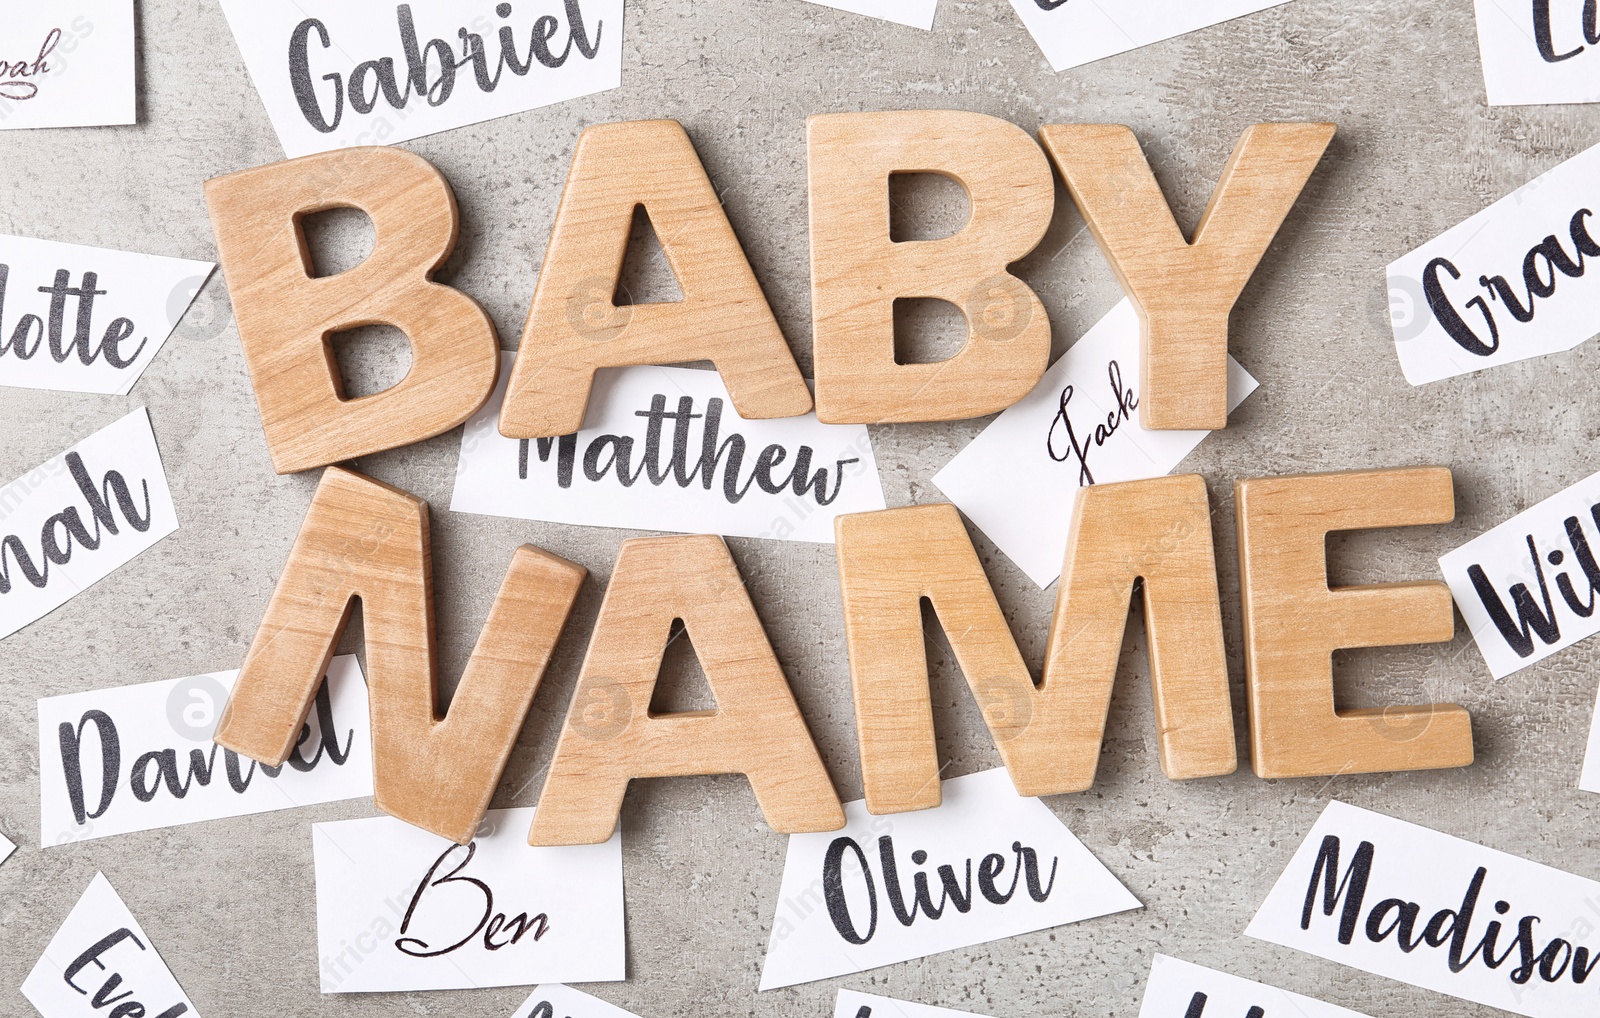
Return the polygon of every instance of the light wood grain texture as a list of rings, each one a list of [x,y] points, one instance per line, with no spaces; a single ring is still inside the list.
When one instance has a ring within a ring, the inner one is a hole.
[[[930,505],[845,516],[836,522],[841,583],[867,805],[874,814],[931,808],[941,802],[920,599],[929,598],[1020,795],[1046,795],[1086,790],[1094,780],[1135,579],[1142,577],[1160,761],[1169,778],[1184,779],[1233,773],[1237,763],[1206,486],[1197,475],[1093,486],[1082,490],[1075,506],[1041,685],[1033,682],[956,509],[949,505]]]
[[[398,818],[465,845],[471,839],[486,810],[587,570],[529,545],[518,548],[445,717],[439,718],[428,504],[404,492],[340,468],[329,468],[321,480],[215,734],[216,743],[267,765],[281,765],[301,735],[304,719],[353,609],[352,598],[360,598],[366,642],[376,806]]]
[[[1424,581],[1329,588],[1325,534],[1336,531],[1446,523],[1455,516],[1451,473],[1441,466],[1260,478],[1236,482],[1235,491],[1254,770],[1264,779],[1460,767],[1474,762],[1470,716],[1459,706],[1438,704],[1336,711],[1331,654],[1335,649],[1440,642],[1453,638],[1452,596],[1443,582]]]
[[[1228,328],[1231,310],[1332,138],[1336,125],[1320,123],[1255,124],[1244,132],[1227,164],[1190,243],[1184,237],[1132,131],[1120,125],[1047,125],[1038,132],[1098,243],[1140,316],[1143,338],[1141,424],[1158,431],[1226,428]]]
[[[405,151],[387,147],[344,149],[247,170],[207,181],[205,191],[222,267],[274,468],[279,474],[301,471],[425,440],[463,423],[485,403],[495,386],[499,368],[498,340],[491,319],[471,297],[430,279],[455,247],[459,215],[449,183],[424,159]],[[410,339],[412,365],[400,383],[373,395],[346,401],[329,336],[337,332],[377,323],[394,326]],[[336,207],[358,208],[371,219],[375,235],[372,253],[359,266],[316,279],[300,222],[304,216]]]
[[[602,843],[613,834],[629,781],[634,778],[740,773],[747,775],[766,820],[778,832],[787,834],[838,830],[845,822],[841,805],[733,560],[720,536],[632,539],[623,544],[598,617],[568,716],[547,777],[529,835],[529,844],[543,846]],[[681,620],[716,700],[716,709],[655,715],[649,709],[674,620]]]
[[[1024,131],[1005,121],[975,112],[908,111],[818,115],[807,120],[816,399],[818,419],[828,423],[877,423],[956,420],[998,412],[1026,396],[1042,375],[1049,356],[1050,327],[1046,312],[1030,288],[1006,269],[1040,244],[1053,214],[1054,188],[1047,160]],[[934,173],[955,179],[967,190],[970,219],[955,235],[937,240],[893,242],[890,235],[889,177],[896,173]],[[968,319],[968,341],[954,357],[937,363],[898,365],[895,355],[893,309],[896,298],[938,298],[957,306]]]
[[[580,138],[560,204],[499,421],[501,434],[520,439],[566,435],[580,429],[596,369],[709,360],[717,368],[739,415],[749,420],[803,415],[812,409],[812,397],[688,136],[675,120],[604,124],[588,128]],[[617,306],[614,301],[636,207],[647,211],[682,292],[682,301]]]

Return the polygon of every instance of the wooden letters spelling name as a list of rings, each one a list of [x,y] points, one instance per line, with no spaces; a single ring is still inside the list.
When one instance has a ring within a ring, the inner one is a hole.
[[[1076,499],[1042,682],[1032,679],[956,510],[938,504],[841,517],[837,554],[868,809],[877,814],[929,808],[940,802],[919,601],[933,602],[1019,793],[1043,796],[1091,787],[1135,581],[1142,581],[1161,766],[1172,779],[1227,775],[1237,766],[1208,496],[1203,479],[1188,475],[1085,488]],[[933,421],[994,413],[1027,394],[1046,366],[1050,327],[1036,296],[1006,269],[1040,241],[1054,205],[1048,164],[1037,146],[1011,124],[966,112],[823,115],[809,124],[817,413],[829,422]],[[329,153],[210,181],[208,198],[274,465],[287,473],[407,444],[452,428],[480,407],[496,381],[494,329],[472,299],[428,279],[454,244],[455,208],[447,183],[418,157],[384,148]],[[518,549],[447,716],[438,718],[426,503],[333,465],[317,491],[215,737],[221,746],[274,766],[291,752],[356,596],[366,614],[377,805],[396,816],[464,844],[484,814],[585,574],[582,568],[528,546]],[[629,540],[617,560],[529,837],[538,846],[604,842],[614,830],[628,782],[637,777],[743,772],[774,829],[807,833],[843,827],[843,810],[736,568],[720,537]],[[801,415],[812,400],[687,135],[675,122],[593,127],[580,139],[500,421],[507,436],[546,439],[578,428],[597,368],[710,358],[745,416]],[[1239,481],[1237,499],[1252,749],[1262,777],[1462,766],[1472,762],[1470,721],[1459,707],[1388,711],[1381,737],[1332,704],[1331,649],[1450,637],[1449,594],[1437,583],[1334,591],[1327,584],[1323,535],[1329,530],[1445,521],[1453,511],[1449,471],[1439,468]],[[1240,142],[1192,245],[1182,238],[1130,133],[1120,127],[1046,127],[1040,135],[1144,319],[1147,426],[1223,427],[1228,312],[1331,138],[1331,125],[1257,125]],[[944,172],[968,187],[971,222],[946,241],[894,243],[888,238],[887,177],[896,172]],[[330,333],[374,321],[398,325],[413,343],[413,370],[380,395],[344,402],[327,344]],[[892,302],[917,295],[951,300],[972,321],[967,347],[943,365],[894,364]],[[680,304],[619,308],[611,302],[635,207],[655,216],[685,296]],[[313,280],[298,217],[339,204],[365,208],[378,227],[374,255],[353,271]],[[692,634],[719,707],[656,717],[648,708],[674,620]],[[1395,736],[1394,718],[1425,718],[1412,738]]]

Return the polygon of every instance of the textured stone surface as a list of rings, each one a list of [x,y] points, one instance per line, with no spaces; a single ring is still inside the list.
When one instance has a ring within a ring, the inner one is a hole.
[[[1594,470],[1593,346],[1413,390],[1402,378],[1390,344],[1382,266],[1600,138],[1592,108],[1486,109],[1469,3],[1307,0],[1055,76],[1005,2],[944,0],[931,34],[789,0],[629,0],[621,90],[412,142],[453,181],[463,214],[462,244],[443,275],[487,306],[507,346],[516,344],[576,135],[595,121],[677,117],[695,140],[801,363],[809,371],[804,122],[808,113],[945,106],[1004,116],[1031,131],[1050,121],[1122,121],[1137,130],[1186,227],[1194,224],[1238,133],[1256,120],[1333,119],[1340,135],[1234,315],[1233,352],[1263,386],[1185,465],[1211,482],[1239,722],[1243,720],[1231,482],[1242,475],[1438,462],[1457,471],[1457,523],[1334,540],[1335,578],[1381,580],[1437,575],[1436,555]],[[1443,1018],[1492,1012],[1242,938],[1248,920],[1328,797],[1338,797],[1591,877],[1600,877],[1600,801],[1576,790],[1600,643],[1586,642],[1495,684],[1463,629],[1451,645],[1339,654],[1340,697],[1349,705],[1445,699],[1474,713],[1480,762],[1467,771],[1264,783],[1248,773],[1185,785],[1167,782],[1156,763],[1142,634],[1130,635],[1099,780],[1093,791],[1048,803],[1146,905],[1146,910],[761,996],[754,991],[777,895],[785,842],[764,827],[742,778],[675,780],[636,784],[624,812],[630,981],[590,989],[643,1015],[825,1015],[838,984],[1002,1016],[1133,1016],[1153,951],[1161,950],[1375,1014]],[[120,890],[207,1016],[509,1015],[523,990],[318,999],[309,823],[371,814],[370,802],[353,802],[39,850],[35,697],[238,666],[308,501],[316,476],[276,477],[270,468],[219,278],[131,395],[121,398],[0,390],[0,477],[12,477],[137,405],[149,406],[180,512],[180,532],[51,616],[0,644],[0,828],[22,847],[0,870],[0,1013],[28,1011],[15,989],[97,868]],[[200,181],[282,156],[218,8],[211,0],[141,0],[140,126],[0,134],[0,231],[188,257],[214,257]],[[529,540],[586,565],[593,573],[496,802],[532,804],[622,532],[453,515],[447,504],[460,436],[455,434],[359,462],[357,468],[432,500],[443,667],[453,684],[515,545]],[[730,542],[842,795],[861,794],[832,548],[734,539]],[[1020,267],[1050,310],[1058,353],[1116,302],[1116,282],[1067,203],[1041,249]],[[890,505],[940,500],[929,479],[983,424],[874,428]],[[940,753],[952,776],[996,765],[997,757],[941,637],[930,638]],[[1051,600],[980,538],[979,549],[1030,661],[1041,661]],[[394,358],[380,348],[350,358],[356,375],[395,378]],[[945,195],[909,195],[911,214],[951,215]],[[347,231],[333,230],[329,254],[358,257]]]

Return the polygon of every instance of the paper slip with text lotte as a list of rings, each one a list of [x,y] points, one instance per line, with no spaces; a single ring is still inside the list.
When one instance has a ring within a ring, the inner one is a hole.
[[[1420,987],[1534,1018],[1565,1018],[1598,1013],[1600,999],[1600,883],[1387,816],[1335,801],[1326,807],[1246,931],[1246,935]]]
[[[581,525],[832,543],[836,516],[886,508],[871,441],[864,426],[824,425],[813,414],[770,420],[744,420],[737,415],[716,371],[650,366],[598,371],[581,431],[554,439],[515,440],[499,434],[498,418],[514,355],[507,352],[495,395],[465,426],[450,510]]]
[[[1060,577],[1077,491],[1090,484],[1145,479],[1168,474],[1211,433],[1204,431],[1153,431],[1140,427],[1140,329],[1136,311],[1126,298],[1066,351],[1028,395],[1002,413],[933,477],[933,483],[1042,589]],[[1257,386],[1257,382],[1230,356],[1228,363],[1228,407],[1231,413]]]
[[[0,386],[127,395],[161,348],[213,270],[214,264],[14,236],[0,236]]]
[[[290,756],[281,767],[264,767],[212,742],[212,735],[239,673],[228,671],[39,699],[41,842],[43,846],[373,795],[372,756],[367,688],[355,656],[334,657]]]
[[[791,835],[760,988],[766,990],[842,975],[1142,907],[1138,901],[1040,800],[1017,795],[1008,773],[1002,768],[942,781],[943,802],[938,808],[889,816],[871,816],[862,800],[846,804],[847,827],[837,832]]]
[[[389,816],[318,824],[312,830],[322,993],[387,992],[622,980],[626,978],[620,832],[604,844],[563,847],[529,847],[527,837],[534,809],[490,809],[470,845],[459,845]]]

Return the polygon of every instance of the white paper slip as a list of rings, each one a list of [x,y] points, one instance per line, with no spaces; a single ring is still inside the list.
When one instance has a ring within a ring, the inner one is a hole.
[[[104,394],[127,394],[161,348],[213,270],[215,264],[12,236],[0,236],[0,385]]]
[[[6,837],[0,834],[0,864],[5,861],[16,851],[16,845]]]
[[[539,985],[518,1010],[513,1014],[511,1018],[639,1018],[635,1014],[598,998],[561,984]]]
[[[808,0],[815,4],[925,30],[932,30],[938,0]]]
[[[321,988],[323,993],[407,991],[622,980],[626,978],[620,833],[601,845],[535,848],[526,844],[533,808],[490,810],[473,843],[462,847],[390,816],[313,825]]]
[[[293,3],[220,0],[251,77],[287,155],[294,157],[356,145],[392,144],[600,92],[621,85],[623,0],[415,0],[399,4],[386,0],[303,0]]]
[[[1139,1018],[1368,1018],[1357,1012],[1163,955],[1157,954],[1154,958]]]
[[[1597,31],[1592,7],[1583,0],[1475,0],[1479,44],[1489,106],[1512,105],[1600,102],[1600,50],[1590,36]]]
[[[373,795],[372,756],[367,688],[355,656],[339,656],[332,661],[297,744],[283,767],[265,769],[210,740],[238,673],[229,671],[41,699],[38,703],[40,730],[41,845],[48,846],[126,833]]]
[[[495,395],[465,426],[451,507],[453,511],[583,525],[832,543],[836,516],[886,508],[881,483],[866,427],[821,424],[814,415],[748,422],[738,416],[716,371],[651,366],[598,371],[581,431],[558,439],[514,440],[499,434],[498,418],[514,355],[506,351]]]
[[[1600,145],[1576,155],[1388,266],[1392,322],[1398,356],[1406,379],[1416,385],[1572,348],[1600,331],[1600,239],[1600,220]]]
[[[20,988],[43,1018],[108,1018],[111,1013],[149,1018],[198,1018],[198,1013],[158,953],[155,946],[103,874],[98,872]]]
[[[1245,934],[1416,986],[1535,1018],[1558,1018],[1594,1014],[1600,993],[1600,926],[1600,883],[1393,818],[1332,801],[1294,856]]]
[[[847,990],[839,990],[833,1018],[985,1018],[965,1011],[933,1006]]]
[[[1043,589],[1060,577],[1074,502],[1081,486],[1150,478],[1170,473],[1210,432],[1204,431],[1153,431],[1139,426],[1141,329],[1133,305],[1126,298],[1068,349],[1027,396],[1003,412],[933,477],[933,482],[1020,568]],[[1228,406],[1230,413],[1259,385],[1231,356],[1228,363]]]
[[[1600,616],[1595,613],[1600,576],[1600,477],[1599,472],[1542,501],[1440,558],[1440,566],[1458,607],[1494,678],[1502,678],[1600,631]]]
[[[15,1],[0,6],[0,129],[125,125],[136,123],[134,0],[52,0],[46,4]]]
[[[1038,799],[1019,796],[1004,768],[943,781],[943,805],[930,810],[874,818],[861,800],[846,804],[847,827],[835,833],[791,835],[760,990],[766,990],[842,975],[1141,907],[1138,901]]]
[[[1600,793],[1600,698],[1597,698],[1594,717],[1592,722],[1579,787],[1585,791]]]
[[[1105,2],[1101,0],[1010,0],[1013,7],[1055,71],[1065,70],[1178,36],[1249,14],[1284,4],[1289,0],[1145,0],[1134,4]]]
[[[178,529],[178,523],[148,415],[142,406],[0,489],[0,639],[9,636],[63,604]]]

